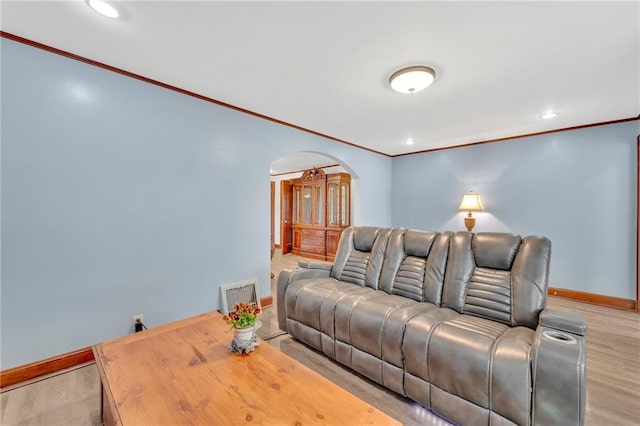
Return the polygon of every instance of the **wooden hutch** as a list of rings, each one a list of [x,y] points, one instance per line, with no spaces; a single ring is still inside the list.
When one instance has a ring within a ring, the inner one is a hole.
[[[343,230],[350,225],[350,188],[351,178],[348,173],[325,174],[323,170],[315,169],[306,170],[300,178],[292,180],[293,190],[292,250],[294,254],[321,260],[333,261],[336,253],[340,236]]]

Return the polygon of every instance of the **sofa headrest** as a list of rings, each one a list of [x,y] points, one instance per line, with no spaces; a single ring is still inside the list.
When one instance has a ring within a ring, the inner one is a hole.
[[[373,246],[373,244],[379,232],[380,228],[376,227],[359,227],[355,229],[354,238],[354,248],[359,251],[370,252]]]
[[[519,249],[522,239],[518,234],[492,233],[478,233],[473,236],[472,243],[472,248],[475,259],[476,266],[486,268],[505,270],[510,270],[514,259]]]
[[[412,256],[426,258],[428,255],[432,245],[439,233],[413,230],[407,230],[404,237],[404,248],[405,252],[408,256]]]

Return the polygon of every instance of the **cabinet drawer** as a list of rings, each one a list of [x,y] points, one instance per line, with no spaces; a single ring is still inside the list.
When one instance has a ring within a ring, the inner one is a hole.
[[[325,253],[325,248],[323,244],[323,246],[307,245],[303,243],[302,246],[302,252],[312,253],[317,254],[324,255]]]
[[[309,237],[302,237],[302,245],[319,246],[324,246],[324,240],[323,238]]]
[[[324,230],[304,229],[302,229],[302,236],[305,237],[313,237],[324,238]]]

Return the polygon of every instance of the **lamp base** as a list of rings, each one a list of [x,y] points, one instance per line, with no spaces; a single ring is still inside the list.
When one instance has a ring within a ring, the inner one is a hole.
[[[472,230],[474,227],[476,223],[476,218],[470,216],[470,213],[469,216],[465,217],[464,220],[465,227],[466,227],[468,232],[472,232]]]

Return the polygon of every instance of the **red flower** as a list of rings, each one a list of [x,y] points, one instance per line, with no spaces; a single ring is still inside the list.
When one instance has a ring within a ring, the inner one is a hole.
[[[236,303],[234,310],[227,315],[223,316],[223,319],[230,325],[235,328],[246,328],[255,324],[257,320],[257,316],[262,310],[254,303],[249,304],[243,303]]]

